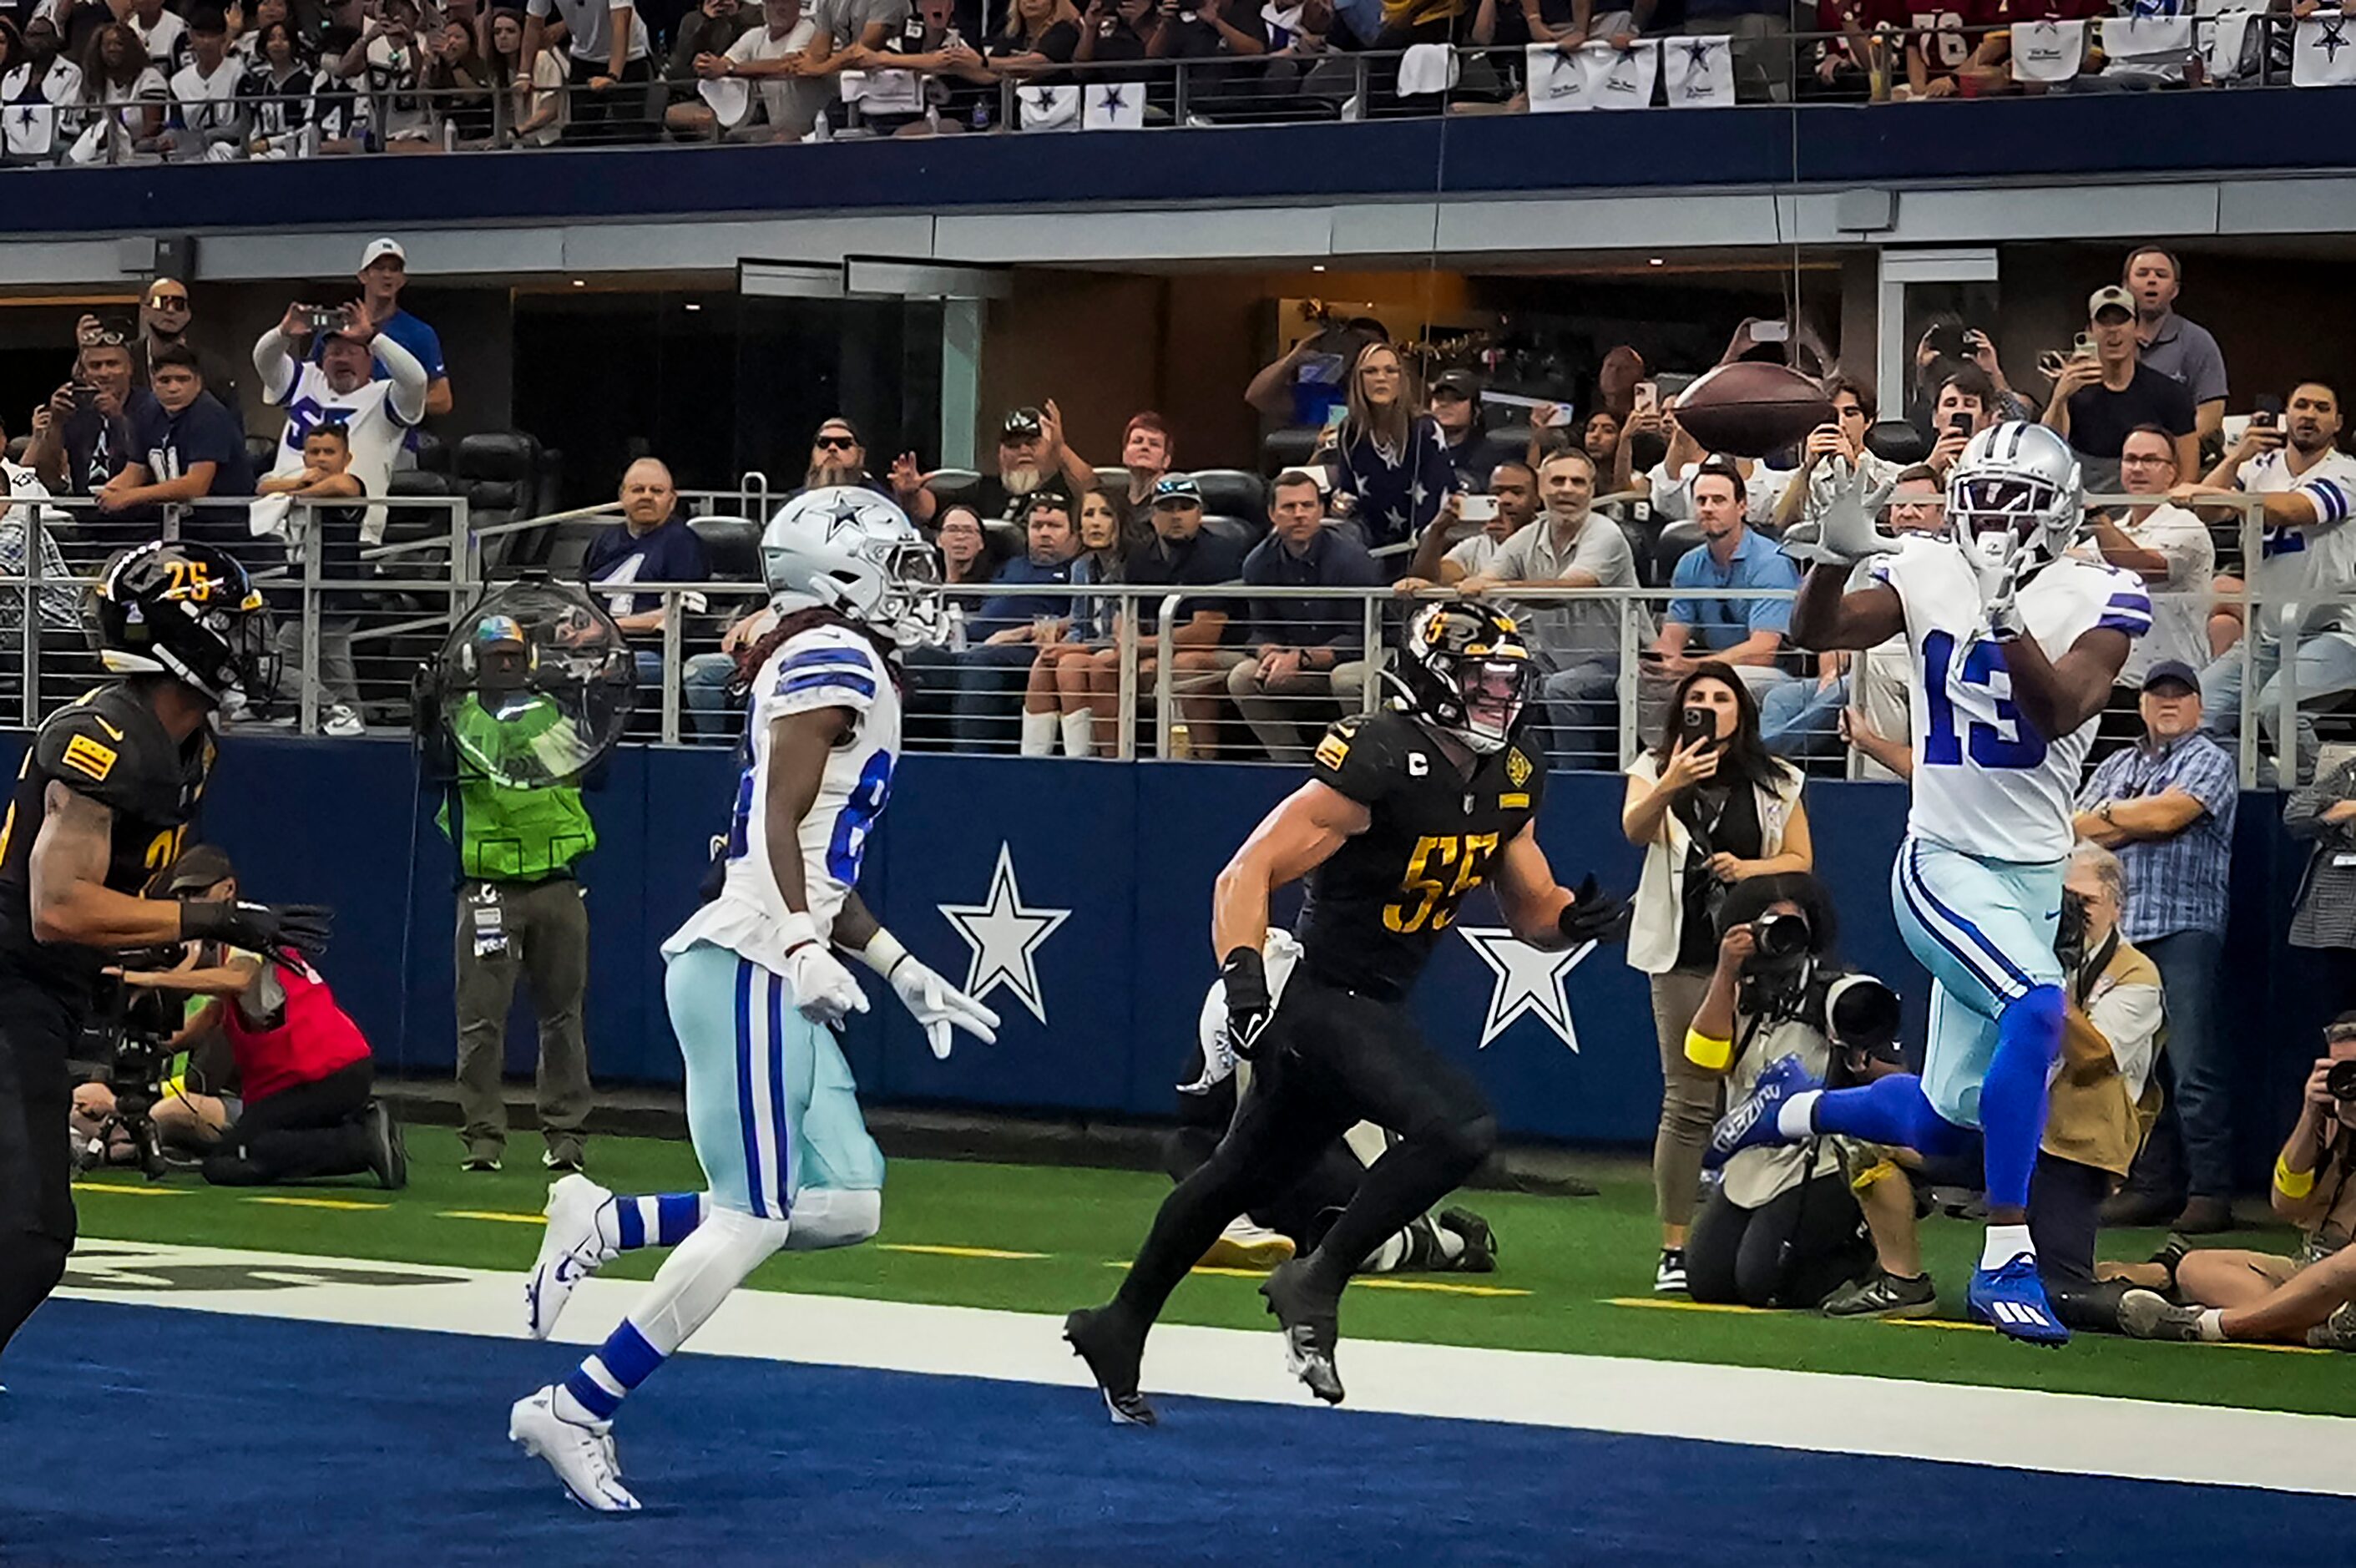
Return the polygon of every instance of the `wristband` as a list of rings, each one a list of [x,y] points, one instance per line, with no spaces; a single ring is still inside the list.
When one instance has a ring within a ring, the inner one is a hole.
[[[1723,1071],[1730,1068],[1733,1058],[1733,1039],[1714,1037],[1690,1026],[1685,1040],[1685,1053],[1688,1060],[1708,1070]]]
[[[879,928],[863,949],[853,950],[853,956],[873,972],[888,980],[894,970],[911,956],[904,945],[889,930]]]
[[[777,930],[785,952],[789,955],[804,946],[821,945],[813,918],[807,911],[789,911],[777,924]]]
[[[2314,1189],[2316,1177],[2313,1171],[2297,1171],[2291,1168],[2284,1158],[2278,1155],[2274,1174],[2275,1186],[2286,1197],[2295,1200],[2303,1199],[2309,1196]]]

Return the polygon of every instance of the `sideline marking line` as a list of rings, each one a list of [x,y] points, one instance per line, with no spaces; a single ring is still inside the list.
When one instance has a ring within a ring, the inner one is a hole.
[[[907,1243],[873,1243],[875,1251],[969,1259],[1016,1261],[1044,1259],[1053,1255],[1040,1252],[942,1244]]]
[[[1741,1444],[1784,1450],[1880,1455],[2056,1473],[2356,1497],[2356,1468],[2345,1462],[2356,1419],[1851,1374],[1353,1339],[1349,1414],[1362,1411]],[[198,1278],[180,1289],[110,1287],[103,1270],[71,1272],[62,1294],[123,1304],[523,1340],[516,1273],[237,1250],[104,1241],[94,1249],[107,1269],[168,1276],[176,1265],[194,1265]],[[738,1291],[704,1326],[686,1352],[1070,1387],[1091,1412],[1097,1407],[1087,1372],[1060,1340],[1060,1316],[766,1291]],[[1269,1332],[1167,1324],[1157,1328],[1147,1355],[1146,1387],[1158,1392],[1302,1406],[1311,1399],[1270,1352]],[[602,1277],[584,1282],[552,1340],[593,1348],[611,1323],[643,1301],[647,1284]],[[258,1280],[316,1272],[330,1283],[245,1288],[220,1283],[227,1267],[241,1264]]]
[[[242,1200],[250,1203],[347,1211],[380,1211],[393,1207],[389,1203],[291,1196],[254,1196]]]
[[[543,1215],[515,1212],[463,1209],[437,1212],[435,1218],[545,1226],[547,1220]]]
[[[99,1193],[127,1196],[154,1197],[177,1197],[185,1195],[182,1190],[158,1185],[132,1186],[123,1184],[79,1181],[70,1182],[71,1190],[80,1193]]]

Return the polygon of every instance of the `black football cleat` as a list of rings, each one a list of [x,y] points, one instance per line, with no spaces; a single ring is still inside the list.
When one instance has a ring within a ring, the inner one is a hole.
[[[1066,1319],[1064,1337],[1087,1366],[1101,1392],[1113,1423],[1151,1427],[1159,1423],[1156,1412],[1139,1390],[1143,1338],[1142,1332],[1130,1332],[1117,1308],[1111,1306],[1073,1311]]]
[[[1469,1209],[1454,1208],[1441,1211],[1437,1219],[1443,1229],[1458,1235],[1464,1243],[1463,1250],[1452,1265],[1456,1272],[1488,1273],[1496,1270],[1499,1251],[1494,1231],[1484,1219]]]
[[[1297,1258],[1276,1268],[1259,1288],[1270,1313],[1279,1320],[1286,1343],[1288,1369],[1323,1403],[1340,1404],[1345,1394],[1337,1369],[1338,1302],[1315,1291],[1306,1281],[1306,1262]]]

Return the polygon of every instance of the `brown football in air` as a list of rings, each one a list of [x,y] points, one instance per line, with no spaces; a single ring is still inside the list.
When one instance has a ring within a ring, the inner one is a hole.
[[[1737,361],[1718,367],[1690,384],[1675,401],[1676,420],[1708,451],[1753,458],[1763,457],[1798,445],[1814,429],[1835,419],[1831,403],[1814,380],[1783,365],[1762,361]]]

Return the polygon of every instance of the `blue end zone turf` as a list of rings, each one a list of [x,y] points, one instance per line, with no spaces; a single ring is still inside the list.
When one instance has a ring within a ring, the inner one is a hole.
[[[508,1404],[574,1364],[568,1347],[59,1300],[45,1306],[8,1354],[0,1404],[0,1562],[18,1566],[177,1560],[351,1568],[356,1564],[934,1563],[1114,1564],[1204,1562],[1638,1564],[1874,1563],[1993,1568],[2030,1562],[2214,1567],[2262,1548],[2268,1562],[2345,1562],[2356,1503],[2337,1499],[1313,1409],[1169,1399],[1158,1432],[1112,1428],[1086,1390],[681,1356],[630,1401],[618,1427],[625,1477],[649,1511],[605,1520],[575,1509],[546,1469],[504,1442]]]

